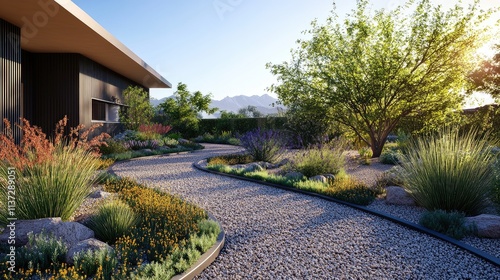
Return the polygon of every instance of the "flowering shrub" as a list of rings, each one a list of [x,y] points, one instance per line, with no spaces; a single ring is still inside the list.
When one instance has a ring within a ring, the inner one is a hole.
[[[85,128],[81,125],[76,128],[71,128],[68,136],[64,135],[67,119],[66,117],[57,124],[53,140],[49,140],[39,127],[29,125],[28,120],[22,119],[23,126],[19,126],[23,132],[23,136],[20,145],[16,145],[12,136],[12,132],[8,121],[3,121],[6,125],[6,130],[4,134],[0,134],[0,155],[3,160],[0,163],[0,197],[7,197],[8,191],[8,182],[4,179],[15,170],[17,180],[16,197],[16,213],[18,219],[33,219],[49,217],[60,217],[64,220],[68,219],[90,193],[92,185],[97,178],[94,173],[100,166],[98,150],[96,148],[104,144],[103,139],[110,136],[106,134],[102,134],[88,141],[87,136],[98,126],[91,127],[88,131],[80,132]],[[0,222],[6,222],[7,212],[4,200],[0,200]]]
[[[286,146],[286,142],[282,134],[275,130],[269,130],[265,131],[258,128],[258,129],[248,132],[240,138],[241,144],[247,151],[251,155],[254,157],[254,160],[259,161],[272,162],[270,163],[276,162],[285,151]]]
[[[169,132],[172,128],[172,127],[168,125],[156,124],[151,124],[149,125],[143,124],[139,126],[138,130],[139,132],[137,136],[139,140],[148,140],[159,139],[164,135]]]
[[[138,132],[149,133],[153,133],[163,135],[169,132],[172,128],[170,125],[164,125],[156,123],[154,124],[146,125],[144,124],[140,125],[138,130],[140,131]]]
[[[144,141],[134,140],[128,140],[122,143],[126,150],[131,150],[150,149],[156,149],[160,146],[160,142],[157,140],[148,140]]]
[[[55,148],[58,145],[74,149],[79,148],[86,151],[90,151],[97,156],[100,156],[98,148],[102,145],[107,145],[104,140],[110,137],[107,133],[103,133],[89,140],[87,137],[103,124],[97,124],[92,126],[86,130],[84,125],[80,125],[75,128],[70,128],[69,134],[65,135],[68,118],[66,116],[56,124],[55,136],[53,140],[49,140],[39,127],[30,125],[29,121],[23,118],[21,119],[22,125],[18,124],[16,126],[21,129],[23,135],[21,141],[20,146],[16,144],[13,138],[12,128],[10,123],[6,118],[4,120],[5,131],[0,134],[0,158],[7,164],[12,167],[22,170],[26,167],[30,167],[53,159]]]
[[[126,202],[140,218],[139,224],[130,227],[125,235],[119,238],[113,246],[114,252],[105,250],[81,253],[74,258],[75,266],[70,266],[59,260],[60,252],[65,253],[67,248],[60,248],[59,243],[52,241],[48,242],[44,241],[42,253],[35,252],[26,255],[25,262],[26,268],[18,268],[17,272],[12,273],[7,270],[7,256],[0,253],[0,269],[1,279],[147,279],[170,279],[173,275],[181,273],[195,263],[199,257],[215,243],[220,230],[217,223],[206,220],[207,216],[203,209],[186,202],[177,197],[143,186],[130,179],[110,178],[104,185],[104,191],[117,192],[121,200]],[[28,265],[33,260],[43,264],[39,267]]]

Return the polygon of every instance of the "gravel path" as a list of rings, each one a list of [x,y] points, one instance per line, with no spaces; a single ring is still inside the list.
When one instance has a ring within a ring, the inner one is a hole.
[[[207,144],[206,149],[191,154],[151,157],[118,163],[111,169],[119,175],[131,177],[142,182],[180,196],[208,210],[221,222],[226,232],[226,244],[217,260],[197,278],[201,279],[467,279],[500,279],[500,268],[446,243],[379,218],[335,203],[262,185],[210,174],[194,169],[192,163],[213,155],[233,152],[239,148],[228,146]]]

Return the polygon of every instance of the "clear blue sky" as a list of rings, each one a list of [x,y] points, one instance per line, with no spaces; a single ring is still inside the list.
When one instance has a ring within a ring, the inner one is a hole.
[[[151,89],[151,97],[162,98],[172,94],[178,82],[184,82],[192,92],[198,90],[205,94],[212,93],[214,98],[220,100],[226,96],[264,94],[267,87],[274,83],[275,79],[265,67],[266,62],[279,63],[290,60],[290,49],[296,48],[296,40],[304,37],[301,32],[310,28],[310,22],[316,18],[322,23],[329,16],[333,6],[333,0],[143,0],[72,0],[81,8],[118,39],[172,83],[174,89]],[[336,5],[338,15],[343,16],[355,7],[355,1],[338,0]],[[404,2],[403,0],[371,0],[375,9],[392,7]],[[482,0],[486,7],[500,4],[500,0]],[[437,2],[451,2],[442,0],[433,0]]]

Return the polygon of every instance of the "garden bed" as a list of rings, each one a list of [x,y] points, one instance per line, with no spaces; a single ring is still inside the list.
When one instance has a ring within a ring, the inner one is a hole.
[[[390,216],[402,221],[403,224],[412,224],[416,229],[434,234],[437,232],[423,228],[418,223],[419,219],[426,209],[416,206],[393,205],[385,203],[383,195],[379,195],[374,201],[365,207],[361,206],[360,207],[380,213],[383,215]],[[380,163],[377,159],[372,159],[370,165],[366,165],[360,164],[355,151],[346,152],[347,156],[346,169],[348,174],[363,182],[368,185],[373,186],[382,175],[386,171],[394,166]],[[215,168],[211,168],[207,166],[207,160],[197,163],[197,167],[206,170],[216,171],[219,174],[227,173],[232,177],[259,182],[264,184],[287,189],[304,193],[310,193],[311,190],[305,189],[301,189],[296,186],[288,184],[280,184],[279,180],[270,180],[262,176],[255,176],[255,172],[249,176],[245,176],[246,174],[240,170],[240,172],[228,169],[225,170],[219,166]],[[495,239],[481,238],[474,236],[466,236],[461,242],[455,241],[461,244],[465,247],[472,246],[471,250],[477,251],[481,254],[491,255],[494,263],[499,264],[500,254],[500,239]],[[284,174],[280,168],[267,170],[271,174]],[[300,151],[287,151],[286,156],[289,157]],[[252,165],[248,161],[245,165],[232,165],[237,168]],[[436,233],[440,236],[443,240],[443,234]],[[318,192],[312,189],[313,193],[318,193]],[[444,237],[444,239],[451,239],[448,237]]]

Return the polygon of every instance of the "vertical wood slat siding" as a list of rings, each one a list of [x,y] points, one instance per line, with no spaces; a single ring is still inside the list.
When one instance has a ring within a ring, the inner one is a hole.
[[[68,118],[68,127],[76,127],[80,122],[79,115],[78,58],[79,54],[45,53],[32,53],[31,56],[33,73],[31,73],[33,90],[32,95],[33,123],[41,127],[46,134],[51,135],[54,131],[56,123],[66,115]]]
[[[6,118],[11,122],[11,124],[19,122],[20,117],[22,117],[22,102],[21,79],[21,58],[20,33],[20,29],[17,27],[1,19],[0,20],[0,75],[1,79],[0,90],[0,115],[2,120],[0,126],[3,132],[3,119]],[[21,134],[20,130],[14,127],[13,126],[14,138],[19,141]]]
[[[91,124],[92,116],[92,98],[103,99],[101,100],[113,101],[112,97],[118,97],[122,102],[124,101],[122,93],[128,86],[137,86],[142,88],[149,93],[149,89],[103,66],[96,62],[91,60],[84,56],[80,56],[80,121],[87,126]],[[123,129],[123,126],[119,124],[108,123],[104,123],[103,127],[96,132],[105,131],[113,135]]]

